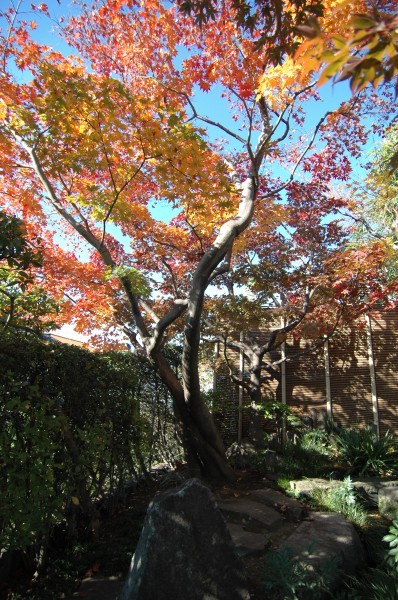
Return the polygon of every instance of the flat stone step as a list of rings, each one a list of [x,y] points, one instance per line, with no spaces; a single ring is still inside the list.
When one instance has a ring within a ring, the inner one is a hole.
[[[270,488],[265,489],[260,489],[252,491],[247,498],[260,502],[277,510],[285,516],[288,520],[298,521],[305,517],[307,513],[306,508],[298,500],[291,498],[280,492]]]
[[[82,580],[78,590],[73,595],[68,597],[68,600],[72,600],[76,598],[83,598],[86,600],[117,600],[122,589],[124,581],[114,577],[101,577],[98,576],[90,578],[86,578]]]
[[[226,523],[230,533],[234,544],[240,556],[257,556],[262,555],[270,544],[268,537],[263,533],[258,533],[245,530],[241,525],[234,523]]]
[[[321,489],[328,489],[340,486],[342,483],[342,481],[336,480],[330,480],[318,478],[307,478],[309,479],[295,480],[290,481],[290,486],[293,491],[297,494],[310,496],[314,490]]]
[[[248,531],[260,532],[266,530],[270,531],[278,527],[284,520],[282,516],[275,509],[258,502],[244,498],[230,500],[225,500],[219,503],[219,507],[227,521],[240,524]]]

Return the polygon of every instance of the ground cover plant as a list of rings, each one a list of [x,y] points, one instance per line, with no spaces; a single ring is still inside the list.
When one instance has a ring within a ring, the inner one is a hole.
[[[357,497],[350,477],[348,475],[341,483],[326,490],[315,489],[311,497],[315,507],[339,513],[359,527],[366,527],[367,521],[367,511],[362,505],[360,499]]]
[[[299,560],[295,559],[291,550],[288,546],[283,546],[276,551],[269,552],[265,558],[265,571],[264,588],[267,592],[267,596],[273,600],[283,600],[312,599],[330,597],[334,597],[331,589],[331,585],[340,569],[340,562],[337,557],[333,557],[328,562],[316,569],[313,566],[309,561],[304,558]],[[314,547],[308,547],[308,555],[314,551]]]
[[[377,552],[371,558],[369,567],[361,572],[355,577],[347,578],[342,589],[336,597],[340,600],[359,600],[363,598],[370,600],[382,600],[387,598],[393,600],[397,600],[398,596],[398,573],[397,562],[398,532],[397,521],[394,521],[388,525],[384,522],[383,530],[389,530],[381,539],[380,530],[378,526],[379,534],[376,547]]]

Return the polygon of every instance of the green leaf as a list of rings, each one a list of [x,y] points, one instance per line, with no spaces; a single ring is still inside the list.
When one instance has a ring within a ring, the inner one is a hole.
[[[349,25],[355,29],[367,29],[376,25],[376,23],[370,16],[361,14],[363,15],[358,15],[349,21]]]

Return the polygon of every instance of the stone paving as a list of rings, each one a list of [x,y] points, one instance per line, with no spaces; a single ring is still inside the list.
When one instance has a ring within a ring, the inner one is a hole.
[[[309,560],[308,547],[315,548],[310,557],[315,566],[333,556],[339,556],[346,572],[352,572],[364,562],[364,555],[360,541],[352,525],[342,517],[334,513],[308,513],[302,503],[270,487],[264,487],[232,498],[216,497],[217,502],[227,524],[233,541],[240,556],[261,556],[270,548],[284,543],[292,548],[297,558],[304,557]],[[72,598],[84,598],[88,600],[117,600],[123,584],[121,580],[98,578],[93,577],[82,581],[79,589]]]
[[[82,580],[78,590],[67,600],[73,600],[77,598],[88,600],[116,600],[121,592],[124,582],[124,578],[120,579],[112,577],[106,578],[107,577],[93,576],[95,577],[85,578]]]
[[[280,525],[283,520],[283,516],[276,510],[260,502],[245,497],[237,499],[219,502],[218,503],[220,509],[223,514],[226,521],[229,522],[241,524],[246,530],[256,532],[267,531],[272,530]]]

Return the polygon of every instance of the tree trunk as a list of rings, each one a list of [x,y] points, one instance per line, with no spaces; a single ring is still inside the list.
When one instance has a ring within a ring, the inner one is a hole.
[[[223,443],[207,407],[200,396],[201,405],[199,415],[199,420],[186,398],[183,387],[163,355],[159,353],[154,358],[160,377],[167,387],[173,399],[175,414],[181,425],[183,443],[188,465],[193,475],[200,476],[214,483],[231,482],[234,478],[234,473],[226,459]],[[202,425],[207,423],[207,427]]]
[[[251,402],[249,428],[249,438],[257,448],[263,448],[265,443],[264,440],[263,421],[260,406],[262,395],[261,385],[262,357],[256,353],[252,353],[251,357],[250,372],[250,398]]]

